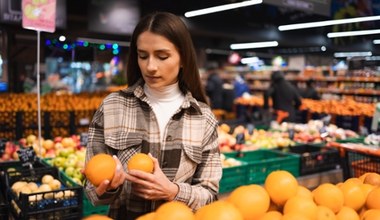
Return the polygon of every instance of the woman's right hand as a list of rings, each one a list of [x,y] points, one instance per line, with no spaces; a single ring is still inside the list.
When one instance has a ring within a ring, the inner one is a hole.
[[[95,190],[98,196],[104,195],[103,194],[107,191],[111,191],[115,190],[121,186],[122,185],[123,185],[125,180],[126,174],[120,161],[115,154],[114,156],[113,154],[113,159],[114,159],[117,165],[116,166],[115,173],[113,178],[110,182],[109,180],[104,180]]]

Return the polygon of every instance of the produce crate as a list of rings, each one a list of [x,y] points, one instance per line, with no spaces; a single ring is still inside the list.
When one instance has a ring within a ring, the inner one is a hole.
[[[57,168],[48,167],[44,168],[27,169],[9,172],[5,175],[7,187],[8,201],[10,205],[10,209],[15,219],[60,219],[64,220],[69,219],[82,219],[82,203],[83,187],[74,187],[66,186]],[[11,187],[15,182],[19,181],[34,182],[38,184],[41,182],[42,177],[47,174],[51,175],[56,179],[60,180],[62,184],[60,189],[43,192],[37,192],[26,194],[20,193],[18,197],[11,189]]]
[[[23,167],[22,168],[22,163],[19,161],[9,161],[5,162],[0,162],[0,190],[3,194],[4,196],[8,195],[6,193],[6,180],[5,178],[6,174],[11,168],[17,171],[22,170],[27,168]],[[41,160],[37,160],[33,167],[36,168],[47,167]]]
[[[0,220],[9,220],[9,205],[4,196],[2,192],[0,190]]]
[[[346,155],[347,163],[349,177],[359,177],[365,173],[367,172],[371,172],[380,173],[380,154],[376,154],[371,152],[372,151],[366,151],[350,149],[350,150],[346,149]]]
[[[87,197],[85,193],[83,191],[83,215],[84,217],[87,216],[94,214],[101,214],[106,215],[108,214],[109,206],[107,205],[102,205],[94,206]],[[74,186],[72,187],[81,186],[75,182],[69,177],[64,173],[62,171],[62,181],[69,186]]]
[[[241,162],[242,164],[237,166],[225,167],[223,169],[222,180],[221,178],[220,184],[219,193],[224,193],[232,191],[236,188],[243,185],[246,185],[248,172],[248,168],[247,163],[243,162]]]
[[[336,121],[335,123],[338,127],[346,129],[349,129],[353,131],[358,131],[359,129],[359,116],[352,116],[340,115],[336,115]]]
[[[237,153],[227,153],[225,157],[234,157],[239,160],[243,162],[247,163],[247,173],[246,184],[263,184],[266,178],[272,171],[279,170],[286,170],[293,174],[295,177],[299,177],[299,168],[300,164],[299,155],[281,152],[276,150],[258,149],[258,150],[243,152],[240,158]]]
[[[276,148],[283,152],[292,153],[296,154],[300,156],[300,174],[301,176],[320,172],[335,169],[340,166],[341,160],[339,155],[339,151],[335,148],[328,147],[315,145],[310,145],[304,144],[306,145],[298,145],[290,147],[284,148]]]

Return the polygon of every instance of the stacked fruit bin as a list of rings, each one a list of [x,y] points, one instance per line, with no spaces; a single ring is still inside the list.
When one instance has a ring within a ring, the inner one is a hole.
[[[10,171],[6,172],[5,176],[6,180],[6,191],[11,211],[15,219],[80,219],[82,216],[82,205],[83,187],[74,187],[63,184],[62,177],[57,168],[49,167],[44,167],[46,168],[25,169]],[[30,189],[33,184],[35,190]],[[54,188],[51,184],[54,179]],[[51,180],[43,180],[47,177]]]

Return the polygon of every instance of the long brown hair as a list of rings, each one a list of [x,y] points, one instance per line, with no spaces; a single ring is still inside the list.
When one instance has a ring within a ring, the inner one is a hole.
[[[162,36],[166,38],[175,45],[179,52],[182,66],[179,73],[178,78],[179,88],[184,94],[188,91],[192,92],[193,97],[199,101],[206,103],[206,98],[203,86],[202,86],[196,59],[196,54],[190,34],[184,22],[176,15],[166,12],[154,12],[143,17],[137,25],[132,35],[127,63],[127,76],[128,84],[133,85],[143,76],[138,65],[137,48],[137,39],[143,32],[148,31]]]

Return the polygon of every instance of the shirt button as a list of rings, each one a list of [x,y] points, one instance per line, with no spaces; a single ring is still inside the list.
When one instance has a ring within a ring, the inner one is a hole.
[[[170,135],[168,135],[166,139],[166,141],[171,141],[172,140],[172,136]]]

